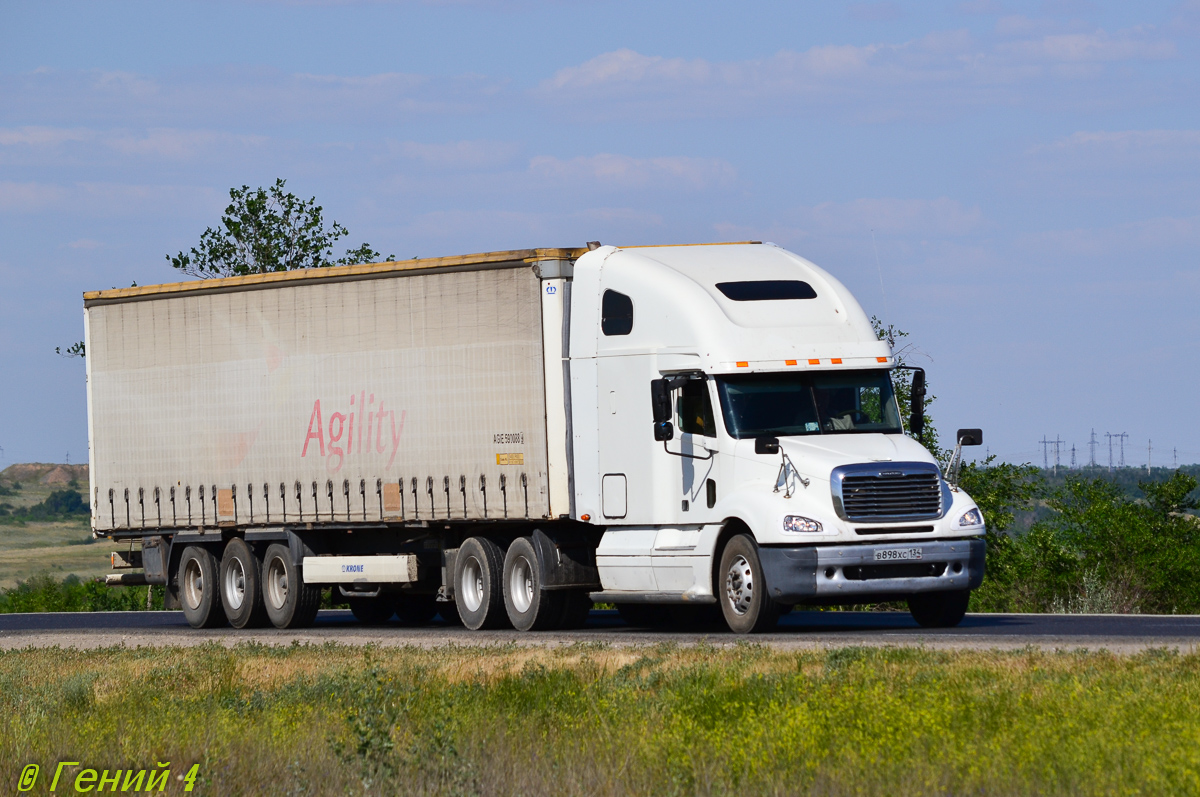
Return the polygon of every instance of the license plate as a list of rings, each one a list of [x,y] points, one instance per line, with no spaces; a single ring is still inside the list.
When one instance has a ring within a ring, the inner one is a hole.
[[[922,548],[907,548],[905,549],[884,549],[874,551],[874,561],[893,561],[916,560],[922,559]]]

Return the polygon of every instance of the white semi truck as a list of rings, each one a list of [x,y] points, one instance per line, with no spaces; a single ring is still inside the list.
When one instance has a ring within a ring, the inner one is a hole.
[[[165,585],[168,605],[181,607],[191,625],[303,627],[314,620],[324,589],[335,588],[364,622],[425,622],[438,615],[473,629],[507,626],[531,630],[579,626],[594,602],[612,603],[633,623],[669,622],[690,607],[717,607],[733,632],[763,631],[791,606],[904,600],[923,626],[958,624],[984,572],[984,520],[977,506],[906,432],[890,376],[897,362],[844,285],[812,263],[775,245],[751,243],[523,250],[228,278],[86,293],[85,304],[93,534],[121,542],[108,583]],[[922,425],[923,373],[917,373],[910,429]],[[979,443],[978,430],[961,430],[958,445]]]

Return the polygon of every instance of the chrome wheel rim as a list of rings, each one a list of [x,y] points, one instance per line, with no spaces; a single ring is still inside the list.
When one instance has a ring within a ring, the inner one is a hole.
[[[728,602],[735,613],[740,616],[745,614],[750,610],[753,597],[753,573],[747,558],[738,554],[730,564],[726,577],[726,593]]]
[[[474,612],[479,610],[483,603],[484,597],[484,587],[482,567],[478,559],[472,556],[468,558],[464,564],[459,586],[459,591],[463,604],[469,611]]]
[[[244,569],[241,561],[237,558],[232,558],[225,574],[225,595],[231,609],[236,610],[242,606],[245,598],[246,581]]]
[[[509,595],[515,609],[522,614],[528,611],[532,605],[534,594],[533,572],[529,561],[523,556],[519,556],[514,560],[509,577]]]
[[[276,556],[272,558],[268,566],[266,582],[267,587],[266,592],[267,599],[273,609],[282,609],[287,603],[289,585],[288,580],[286,565],[280,557]]]
[[[204,598],[204,583],[203,572],[199,562],[194,558],[189,560],[185,568],[183,582],[183,597],[189,609],[196,610],[201,606]]]

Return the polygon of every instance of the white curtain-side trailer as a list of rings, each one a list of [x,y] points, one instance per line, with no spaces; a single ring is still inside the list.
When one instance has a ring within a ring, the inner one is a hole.
[[[129,544],[113,557],[112,584],[159,583],[193,626],[304,626],[314,621],[323,589],[334,588],[363,622],[427,622],[437,615],[473,629],[509,625],[525,631],[579,626],[596,600],[614,603],[630,623],[664,625],[718,612],[735,632],[764,631],[791,605],[907,600],[917,621],[933,626],[959,623],[984,568],[983,517],[973,502],[906,431],[889,374],[898,364],[849,292],[825,270],[770,243],[523,250],[258,275],[86,293],[85,309],[93,533]],[[960,430],[957,451],[982,439],[978,430]],[[909,431],[921,425],[919,372]]]

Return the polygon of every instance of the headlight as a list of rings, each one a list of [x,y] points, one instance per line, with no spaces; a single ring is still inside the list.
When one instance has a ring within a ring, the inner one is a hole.
[[[982,514],[978,508],[973,508],[962,515],[956,525],[964,527],[979,526],[983,525],[983,519]]]
[[[783,524],[783,529],[787,532],[820,533],[822,530],[822,524],[815,520],[800,516],[789,516],[784,517]]]

